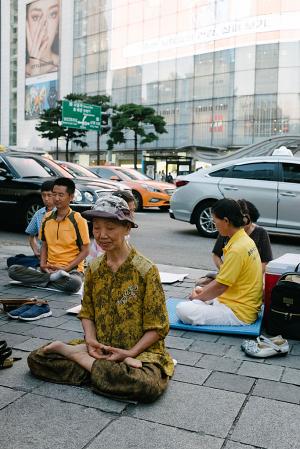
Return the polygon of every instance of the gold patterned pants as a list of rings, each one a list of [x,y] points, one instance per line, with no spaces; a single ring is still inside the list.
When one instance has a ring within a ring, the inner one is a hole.
[[[73,385],[90,385],[94,392],[117,399],[128,400],[149,403],[154,401],[163,393],[167,386],[169,378],[157,365],[150,363],[143,363],[142,368],[133,368],[122,362],[119,363],[105,360],[96,360],[93,364],[91,374],[75,362],[69,360],[58,354],[44,354],[41,348],[30,353],[28,357],[28,365],[33,375],[39,378],[50,382]]]

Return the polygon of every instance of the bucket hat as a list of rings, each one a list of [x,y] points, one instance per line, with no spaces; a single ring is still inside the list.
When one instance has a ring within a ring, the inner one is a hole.
[[[119,197],[111,195],[105,195],[98,199],[94,205],[91,210],[88,210],[82,213],[83,217],[91,221],[94,218],[108,218],[115,219],[122,222],[126,222],[130,223],[133,228],[137,228],[138,226],[134,221],[132,214],[130,210],[126,201]]]

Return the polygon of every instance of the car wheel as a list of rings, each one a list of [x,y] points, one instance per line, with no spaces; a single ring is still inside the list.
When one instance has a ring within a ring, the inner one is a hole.
[[[24,225],[27,226],[31,220],[33,216],[37,211],[38,210],[43,207],[43,203],[41,199],[37,197],[38,198],[32,198],[26,201],[23,206],[23,217]]]
[[[199,205],[195,215],[195,223],[198,231],[200,235],[207,237],[213,237],[213,238],[217,237],[218,233],[215,226],[212,218],[211,209],[215,202],[211,201],[207,201]]]
[[[133,197],[134,195],[135,205],[136,211],[142,211],[143,209],[143,201],[141,195],[136,191],[132,191]]]

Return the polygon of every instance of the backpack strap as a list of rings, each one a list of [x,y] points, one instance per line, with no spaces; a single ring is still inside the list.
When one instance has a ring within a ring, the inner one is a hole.
[[[73,210],[68,216],[67,218],[70,220],[73,225],[75,229],[76,235],[76,243],[80,251],[83,244],[83,243],[79,229],[78,224],[75,218],[75,213]]]
[[[56,215],[57,215],[56,211],[52,211],[47,217],[45,217],[42,223],[41,240],[44,241],[45,241],[45,228],[46,222],[47,222],[52,219],[56,219]]]

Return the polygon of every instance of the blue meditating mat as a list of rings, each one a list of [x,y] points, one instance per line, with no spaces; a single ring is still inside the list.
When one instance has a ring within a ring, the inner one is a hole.
[[[210,333],[234,334],[239,335],[244,335],[259,336],[261,333],[261,329],[263,317],[263,308],[260,312],[257,319],[253,324],[249,325],[240,326],[218,325],[193,325],[185,324],[181,321],[179,319],[176,314],[176,305],[180,302],[185,301],[184,299],[172,298],[167,298],[167,306],[169,317],[170,324],[170,328],[175,329],[179,329],[189,331],[203,332]]]

